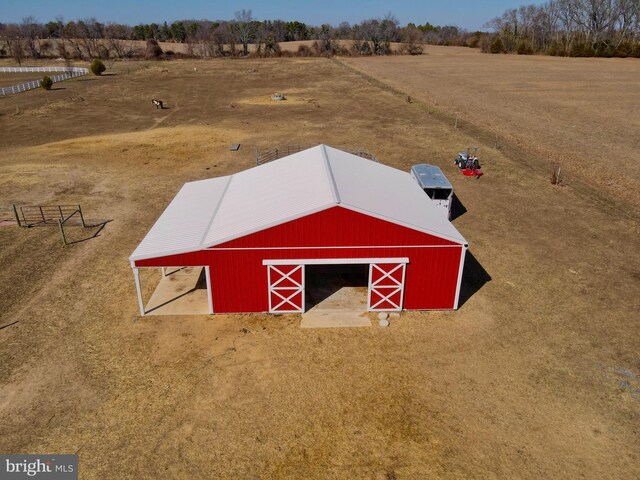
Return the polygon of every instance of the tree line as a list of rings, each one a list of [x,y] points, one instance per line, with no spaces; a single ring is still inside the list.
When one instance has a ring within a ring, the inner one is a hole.
[[[503,15],[492,20],[485,26],[494,32],[481,46],[485,52],[496,53],[513,53],[526,54],[543,53],[551,55],[585,57],[597,56],[612,57],[640,57],[640,0],[551,0],[541,5],[531,5],[507,10]]]
[[[465,45],[474,42],[469,33],[454,26],[416,25],[412,23],[402,27],[392,13],[380,18],[366,19],[356,24],[343,22],[336,26],[326,24],[315,26],[298,21],[268,20],[256,20],[250,10],[239,10],[232,20],[211,21],[207,20],[182,20],[171,22],[130,25],[115,23],[102,23],[93,18],[71,21],[60,18],[41,24],[33,17],[25,17],[21,23],[0,24],[0,39],[5,42],[0,47],[0,55],[12,56],[19,62],[26,58],[60,57],[65,59],[118,58],[160,58],[176,54],[169,48],[161,49],[158,42],[167,42],[185,45],[178,55],[197,57],[263,55],[278,55],[282,53],[278,45],[284,42],[314,40],[312,47],[301,45],[297,53],[301,55],[327,55],[340,54],[363,55],[386,55],[392,53],[391,43],[403,44],[394,53],[420,54],[424,43],[447,45]],[[146,41],[146,47],[141,47],[139,41]],[[256,45],[250,53],[249,45]]]
[[[238,10],[232,20],[180,20],[171,22],[130,25],[115,23],[101,23],[94,18],[65,21],[61,18],[41,24],[33,17],[25,17],[21,23],[0,23],[0,56],[11,56],[19,62],[26,58],[60,57],[66,59],[122,59],[147,58],[244,56],[317,55],[387,55],[393,53],[421,54],[423,44],[477,47],[487,53],[547,54],[565,56],[640,56],[640,0],[550,0],[541,5],[531,5],[509,10],[486,24],[487,32],[470,32],[453,25],[438,26],[430,23],[401,25],[395,16],[388,14],[381,18],[366,19],[356,24],[343,22],[336,26],[325,24],[313,26],[300,21],[256,20],[250,10]],[[312,46],[301,44],[296,52],[282,51],[279,45],[285,42],[312,40]],[[175,51],[170,47],[160,48],[159,41],[183,45]],[[392,49],[394,43],[401,45]]]

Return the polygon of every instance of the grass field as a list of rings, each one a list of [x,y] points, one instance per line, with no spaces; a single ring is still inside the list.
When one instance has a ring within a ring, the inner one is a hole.
[[[35,80],[41,80],[44,74],[40,73],[0,73],[0,87],[9,87],[17,85],[23,83]]]
[[[556,126],[570,115],[555,107],[566,89],[564,76],[532,90],[520,87],[524,68],[543,77],[559,70],[580,75],[593,61],[477,55],[472,51],[429,49],[426,56],[351,60],[297,59],[115,64],[110,76],[81,78],[60,83],[64,90],[40,91],[0,98],[0,204],[80,203],[90,220],[112,220],[98,237],[63,248],[56,229],[0,227],[3,293],[0,297],[0,451],[8,453],[79,453],[81,478],[325,478],[402,479],[425,478],[637,478],[640,474],[640,373],[638,323],[640,280],[637,191],[617,193],[598,176],[584,175],[565,153],[581,147],[580,136],[559,134]],[[406,312],[387,329],[300,330],[298,316],[238,315],[139,318],[128,257],[183,182],[231,173],[254,166],[255,150],[282,144],[319,142],[358,147],[374,152],[382,162],[407,171],[413,163],[436,163],[448,175],[466,211],[453,222],[469,242],[473,260],[465,272],[466,299],[458,312]],[[626,130],[612,138],[608,121],[625,129],[618,116],[637,126],[639,118],[631,100],[638,84],[613,92],[604,72],[572,100],[574,116],[597,150],[593,162],[621,185],[637,185],[637,170],[615,167],[620,149],[635,145],[638,137]],[[478,181],[458,175],[452,161],[459,149],[478,144],[487,175]],[[456,130],[451,119],[469,105],[478,89],[484,95]],[[564,187],[549,182],[554,161],[567,165]],[[601,72],[619,68],[621,78],[632,63],[602,61]],[[287,93],[287,102],[267,101],[275,91]],[[619,116],[600,111],[601,101],[615,106]],[[150,99],[161,97],[168,109],[155,110]],[[80,240],[92,233],[69,229],[72,239]],[[396,83],[400,69],[419,72]],[[454,73],[467,69],[482,72],[477,78]],[[239,152],[229,152],[231,143],[241,143]]]
[[[637,59],[582,59],[539,56],[487,55],[465,48],[430,47],[427,54],[417,58],[402,56],[371,59],[359,58],[348,59],[345,63],[422,101],[436,111],[446,112],[452,125],[457,115],[460,127],[483,133],[489,143],[516,146],[521,150],[520,163],[526,168],[527,161],[532,156],[562,165],[567,171],[608,194],[622,197],[640,207],[640,169],[630,166],[640,151],[640,84],[637,79]]]

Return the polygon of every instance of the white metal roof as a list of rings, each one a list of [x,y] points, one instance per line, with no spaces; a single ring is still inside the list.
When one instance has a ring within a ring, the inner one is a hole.
[[[453,188],[449,181],[438,166],[425,164],[421,164],[412,166],[412,171],[416,179],[423,188],[428,188],[451,189]]]
[[[216,208],[220,204],[226,187],[231,179],[231,176],[222,177],[186,183],[180,190],[132,254],[130,260],[136,260],[191,251],[200,246],[203,238],[208,230]]]
[[[324,145],[320,145],[272,162],[230,176],[186,183],[129,258],[137,260],[204,249],[298,218],[338,205],[465,245],[467,241],[442,214],[408,173]]]
[[[308,150],[234,174],[209,230],[203,240],[203,246],[212,246],[260,230],[333,206],[335,201],[326,163],[323,159],[321,149],[315,146],[313,153]]]

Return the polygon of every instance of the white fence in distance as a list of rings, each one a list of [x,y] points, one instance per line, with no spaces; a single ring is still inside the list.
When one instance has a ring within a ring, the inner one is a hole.
[[[70,67],[54,66],[52,67],[0,67],[0,73],[41,73],[64,72],[61,74],[50,77],[54,83],[77,77],[87,75],[90,69],[83,67]],[[36,88],[40,88],[41,84],[41,80],[34,80],[10,87],[4,87],[0,88],[0,95],[6,95],[20,93]]]

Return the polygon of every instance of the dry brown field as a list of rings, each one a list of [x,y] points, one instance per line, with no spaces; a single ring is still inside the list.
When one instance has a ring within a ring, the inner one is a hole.
[[[425,57],[343,60],[315,59],[228,60],[158,63],[116,63],[108,76],[81,78],[57,84],[64,89],[0,98],[0,204],[80,203],[90,220],[111,220],[98,236],[63,248],[56,229],[0,227],[0,453],[79,453],[82,479],[128,478],[401,479],[442,478],[640,478],[640,334],[640,246],[635,191],[612,195],[597,175],[583,175],[565,154],[584,145],[572,131],[561,136],[555,120],[540,105],[559,111],[566,88],[564,77],[536,87],[554,75],[580,76],[599,61],[477,55],[456,49],[430,51]],[[471,257],[465,268],[463,303],[457,312],[405,312],[387,328],[302,330],[297,316],[243,315],[139,317],[128,256],[184,182],[230,173],[254,166],[254,150],[287,143],[321,143],[367,148],[384,163],[407,171],[414,163],[435,163],[448,175],[464,208],[453,223],[469,241]],[[596,105],[610,105],[629,123],[638,126],[637,86],[611,92],[610,68],[623,78],[638,62],[604,62],[557,122],[573,116],[595,150],[589,168],[601,168],[623,185],[637,185],[637,172],[618,153],[638,140],[637,135],[610,135],[627,124]],[[452,164],[457,150],[479,144],[486,173],[479,181],[461,176]],[[548,181],[555,161],[567,166],[563,187]],[[467,115],[456,130],[450,117],[471,103],[478,122]],[[523,68],[542,79],[527,79],[535,88],[524,88]],[[73,240],[82,240],[93,232],[69,229]],[[287,93],[287,102],[267,101],[275,91]],[[169,108],[156,111],[150,98],[161,98]],[[473,91],[482,90],[484,101],[473,101]],[[228,151],[231,143],[241,143],[239,152]]]
[[[640,169],[635,168],[635,162],[640,156],[640,65],[637,59],[563,58],[540,56],[486,55],[468,48],[437,47],[428,46],[425,55],[418,57],[400,56],[381,58],[346,58],[346,63],[402,92],[422,101],[436,113],[445,114],[452,125],[458,116],[459,127],[481,135],[491,144],[517,146],[520,150],[520,162],[525,169],[531,155],[560,165],[567,171],[602,191],[629,200],[640,208]]]
[[[0,73],[0,87],[10,87],[16,85],[34,80],[41,80],[44,74],[40,73]]]

